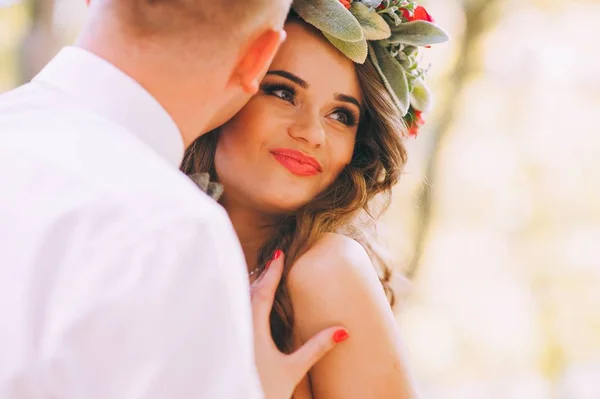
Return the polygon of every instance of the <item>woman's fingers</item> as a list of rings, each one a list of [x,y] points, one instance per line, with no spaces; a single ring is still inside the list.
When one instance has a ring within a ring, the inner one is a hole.
[[[272,309],[277,288],[283,273],[284,265],[284,254],[279,250],[274,253],[273,257],[257,280],[251,284],[251,295],[255,340],[256,362],[266,398],[272,398],[289,397],[296,386],[313,366],[328,352],[337,344],[348,338],[348,331],[341,327],[331,327],[323,330],[314,336],[292,355],[281,353],[274,343],[271,335],[270,324],[270,314]]]
[[[284,255],[281,250],[277,250],[274,254],[270,262],[257,280],[252,283],[251,288],[251,297],[254,325],[255,323],[255,334],[266,337],[271,340],[271,335],[269,321],[271,310],[273,306],[276,291],[282,275],[284,266]]]
[[[344,327],[330,327],[321,331],[314,336],[299,349],[289,357],[291,365],[291,376],[295,377],[295,382],[298,383],[320,359],[338,344],[349,338],[348,332]]]

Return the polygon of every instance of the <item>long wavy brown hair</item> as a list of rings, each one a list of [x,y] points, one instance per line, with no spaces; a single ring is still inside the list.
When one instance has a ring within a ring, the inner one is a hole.
[[[292,350],[292,332],[294,324],[293,310],[286,285],[287,277],[293,264],[327,232],[340,232],[357,238],[354,233],[362,233],[359,242],[364,246],[373,262],[379,269],[380,278],[392,307],[394,303],[394,294],[390,287],[392,268],[375,246],[370,244],[374,241],[371,233],[365,234],[365,224],[358,225],[359,215],[365,215],[372,223],[388,205],[392,187],[397,183],[407,159],[406,151],[402,139],[405,135],[406,127],[402,117],[393,102],[372,63],[368,60],[363,64],[354,64],[365,101],[365,107],[357,133],[355,147],[351,161],[332,184],[309,203],[292,213],[281,216],[274,227],[275,232],[264,244],[258,254],[257,265],[264,265],[276,249],[282,249],[286,255],[283,277],[277,291],[273,310],[270,319],[273,338],[280,350],[287,352]],[[181,168],[183,172],[189,175],[196,173],[208,172],[213,180],[218,181],[214,160],[219,137],[219,129],[199,137],[187,150]],[[376,213],[373,208],[375,202],[379,205]],[[382,197],[382,201],[373,201]]]

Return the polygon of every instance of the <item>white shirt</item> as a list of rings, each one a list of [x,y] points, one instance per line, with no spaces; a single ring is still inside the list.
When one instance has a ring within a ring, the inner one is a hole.
[[[251,313],[246,270],[242,250],[224,210],[177,170],[185,148],[174,121],[151,95],[127,75],[100,58],[79,48],[66,47],[31,83],[0,96],[0,398],[122,399],[127,398],[262,398],[258,376],[254,365]]]

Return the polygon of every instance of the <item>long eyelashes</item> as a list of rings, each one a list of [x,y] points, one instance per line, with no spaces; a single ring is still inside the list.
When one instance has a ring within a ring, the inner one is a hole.
[[[339,121],[343,123],[346,125],[351,127],[356,125],[359,117],[355,111],[350,108],[341,106],[333,112],[335,113],[339,113],[344,116],[345,120],[341,120]]]
[[[283,83],[275,83],[271,84],[266,84],[262,86],[262,90],[265,94],[274,96],[291,103],[291,104],[295,104],[296,90],[293,86]]]
[[[271,83],[269,84],[264,84],[260,89],[266,94],[276,97],[293,105],[295,105],[297,92],[296,88],[289,84],[283,83]],[[332,112],[332,115],[340,115],[340,117],[334,119],[347,126],[352,127],[358,123],[359,117],[358,113],[349,107],[341,106]]]

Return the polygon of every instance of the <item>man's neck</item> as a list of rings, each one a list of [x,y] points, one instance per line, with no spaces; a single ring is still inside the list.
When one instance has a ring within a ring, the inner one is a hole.
[[[154,57],[152,53],[135,48],[135,43],[124,43],[122,36],[109,34],[94,35],[91,28],[83,31],[77,41],[76,45],[106,60],[135,80],[158,101],[175,122],[179,130],[186,149],[197,138],[208,131],[208,127],[198,125],[198,121],[206,121],[207,126],[213,115],[210,106],[212,102],[208,98],[205,102],[197,99],[205,93],[211,93],[211,90],[196,90],[193,94],[198,106],[194,107],[193,114],[189,115],[189,107],[186,103],[186,99],[188,88],[183,86],[181,82],[169,68],[169,63],[158,57]]]

